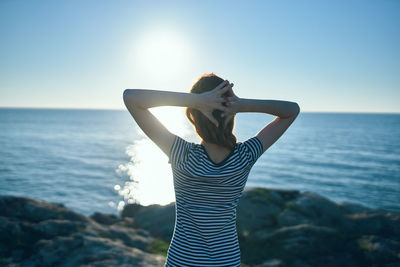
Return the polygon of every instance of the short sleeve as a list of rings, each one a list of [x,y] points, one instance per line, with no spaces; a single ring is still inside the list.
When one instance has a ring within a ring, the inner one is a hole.
[[[183,161],[188,153],[190,149],[191,145],[191,143],[187,141],[176,135],[172,146],[170,151],[168,163],[174,166]]]
[[[255,136],[243,142],[243,144],[246,148],[247,153],[251,163],[255,163],[258,158],[263,154],[263,146],[260,140]]]

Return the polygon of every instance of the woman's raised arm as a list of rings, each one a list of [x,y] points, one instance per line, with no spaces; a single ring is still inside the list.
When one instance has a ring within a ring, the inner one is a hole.
[[[238,100],[229,106],[227,114],[231,114],[230,115],[242,112],[252,112],[265,113],[277,116],[277,118],[264,127],[256,136],[260,140],[263,145],[263,152],[265,151],[280,138],[293,122],[296,118],[300,111],[299,105],[295,102],[279,100],[268,100],[252,99],[238,98]],[[233,96],[235,94],[232,92]]]
[[[241,98],[232,106],[234,106],[236,113],[241,112],[251,112],[266,113],[277,116],[281,118],[287,118],[292,116],[296,116],[300,111],[299,105],[295,102],[280,100],[272,100],[250,99]]]
[[[141,89],[126,89],[123,94],[123,99],[126,107],[138,125],[149,138],[169,157],[170,151],[176,136],[167,129],[148,109],[152,107],[163,106],[189,106],[193,107],[197,105],[197,100],[196,96],[188,93],[171,92],[165,91]]]
[[[194,108],[199,110],[213,122],[218,123],[212,115],[212,110],[216,109],[225,110],[227,108],[221,103],[227,100],[221,97],[222,94],[231,88],[226,81],[215,88],[214,90],[199,94],[143,89],[126,89],[123,93],[123,100],[128,110],[139,126],[148,137],[168,156],[176,135],[171,133],[148,109],[152,107],[163,106],[177,106]]]
[[[159,90],[141,89],[126,89],[123,94],[125,104],[129,104],[138,108],[146,109],[159,106],[174,106],[189,107],[193,107],[197,106],[198,99],[195,94],[180,92],[163,91]]]

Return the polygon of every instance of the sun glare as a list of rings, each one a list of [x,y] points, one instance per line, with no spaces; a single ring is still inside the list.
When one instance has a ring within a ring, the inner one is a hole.
[[[190,127],[189,120],[186,118],[184,108],[170,107],[159,107],[155,108],[152,108],[151,111],[163,124],[170,132],[178,135],[182,137],[190,134],[191,129]]]
[[[116,171],[120,175],[125,175],[129,177],[129,181],[125,182],[125,186],[115,185],[114,189],[122,196],[127,203],[139,203],[143,205],[158,204],[164,205],[176,200],[175,199],[173,187],[172,172],[170,165],[168,163],[168,158],[150,139],[140,139],[142,140],[135,141],[134,144],[127,147],[127,154],[131,157],[131,161],[125,165],[120,165]]]
[[[119,175],[127,177],[129,180],[123,185],[115,185],[114,188],[119,194],[124,197],[124,200],[118,204],[118,209],[121,210],[125,203],[139,203],[143,205],[158,204],[165,205],[175,200],[171,167],[168,163],[168,158],[160,148],[147,137],[143,131],[138,128],[138,135],[142,137],[137,140],[131,145],[127,147],[126,152],[131,159],[128,163],[119,165],[115,172]],[[193,130],[184,114],[184,109],[173,107],[157,107],[150,110],[163,124],[170,132],[184,138],[193,134]]]
[[[168,30],[159,30],[157,31],[153,31],[140,38],[136,44],[135,42],[135,48],[134,59],[135,69],[149,77],[149,75],[157,79],[164,79],[181,76],[183,72],[187,71],[187,68],[191,61],[192,54],[190,50],[190,46],[184,38],[176,32]]]

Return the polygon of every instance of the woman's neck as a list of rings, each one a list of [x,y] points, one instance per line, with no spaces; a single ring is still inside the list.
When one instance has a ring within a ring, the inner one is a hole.
[[[205,149],[207,153],[213,162],[217,163],[220,162],[226,158],[231,152],[232,151],[222,146],[217,145],[212,143],[208,143],[204,141],[202,141],[201,144]]]

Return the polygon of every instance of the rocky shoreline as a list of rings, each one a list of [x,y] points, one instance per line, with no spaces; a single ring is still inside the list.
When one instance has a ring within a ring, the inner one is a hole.
[[[400,213],[389,212],[352,203],[336,203],[315,193],[261,188],[246,188],[240,201],[237,212],[237,226],[242,256],[242,266],[400,266]],[[165,257],[173,232],[175,220],[175,203],[163,206],[158,205],[144,206],[133,204],[126,205],[120,216],[105,214],[96,212],[88,217],[68,209],[61,204],[51,203],[35,199],[12,196],[0,196],[0,266],[164,266]]]

